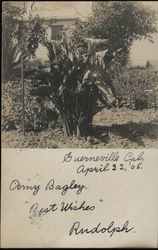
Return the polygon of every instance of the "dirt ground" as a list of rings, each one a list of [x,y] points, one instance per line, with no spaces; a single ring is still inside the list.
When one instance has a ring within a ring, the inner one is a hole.
[[[59,128],[53,129],[48,129],[44,131],[40,132],[28,132],[24,137],[23,133],[16,130],[6,132],[2,132],[2,147],[17,148],[84,148],[144,148],[142,147],[151,148],[158,148],[158,110],[151,109],[140,111],[130,110],[125,108],[123,109],[109,109],[111,110],[104,109],[95,116],[93,122],[93,127],[91,132],[91,136],[84,138],[69,137],[69,138],[64,137],[63,133]]]

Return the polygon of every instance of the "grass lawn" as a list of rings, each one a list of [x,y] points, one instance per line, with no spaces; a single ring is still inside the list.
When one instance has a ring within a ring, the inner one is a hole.
[[[104,109],[95,116],[93,122],[93,127],[91,133],[91,135],[86,138],[79,138],[73,137],[65,138],[62,131],[58,128],[54,129],[48,129],[44,131],[40,132],[30,132],[26,133],[25,138],[22,131],[15,130],[6,132],[2,131],[2,147],[28,148],[96,148],[144,148],[142,147],[151,148],[158,148],[158,111],[153,109],[148,109],[141,111],[132,110],[124,108],[125,109]]]

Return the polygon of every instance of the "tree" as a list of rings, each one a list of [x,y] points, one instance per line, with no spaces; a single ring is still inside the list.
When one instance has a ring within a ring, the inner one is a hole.
[[[93,12],[91,16],[85,21],[77,20],[75,28],[72,34],[72,40],[74,44],[74,50],[79,49],[83,52],[86,46],[83,37],[99,38],[104,39],[108,39],[106,46],[108,52],[105,56],[104,60],[106,65],[106,68],[110,68],[113,63],[118,63],[124,66],[128,59],[130,48],[134,41],[142,38],[146,38],[152,41],[152,37],[153,33],[157,32],[157,13],[153,10],[139,2],[129,1],[93,1]]]
[[[15,75],[20,64],[22,55],[26,61],[32,54],[33,56],[35,52],[43,38],[45,33],[45,29],[42,25],[42,20],[38,17],[34,17],[30,14],[28,20],[24,20],[25,13],[24,9],[18,8],[13,5],[11,1],[10,2],[4,1],[2,7],[3,5],[2,14],[3,14],[2,19],[2,63],[3,81],[6,81]]]

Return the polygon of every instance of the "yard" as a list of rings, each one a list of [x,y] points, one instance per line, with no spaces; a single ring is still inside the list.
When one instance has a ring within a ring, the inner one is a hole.
[[[148,109],[141,111],[131,110],[126,108],[116,109],[104,109],[95,116],[93,122],[92,135],[94,136],[89,136],[86,138],[68,137],[64,137],[62,130],[58,128],[52,129],[46,129],[40,132],[27,132],[24,138],[23,133],[16,130],[6,132],[2,132],[2,146],[4,147],[27,148],[25,147],[34,148],[144,148],[158,148],[158,111],[153,109]]]
[[[28,22],[23,21],[23,14],[11,4],[4,4],[3,33],[3,52],[2,115],[2,147],[39,148],[135,148],[139,147],[152,148],[158,147],[158,74],[156,69],[150,73],[150,67],[146,69],[131,69],[127,67],[131,47],[134,41],[144,38],[151,39],[151,35],[157,33],[157,16],[155,11],[148,10],[143,6],[130,2],[126,3],[122,1],[112,2],[98,2],[94,8],[92,14],[83,21],[78,19],[70,29],[63,26],[60,32],[60,38],[47,36],[47,32],[50,25],[42,22],[44,19],[37,15],[32,15],[31,9],[27,18]],[[47,52],[47,60],[41,64],[36,54],[40,44]],[[98,113],[101,104],[104,109]],[[22,131],[22,126],[25,131],[25,136]]]

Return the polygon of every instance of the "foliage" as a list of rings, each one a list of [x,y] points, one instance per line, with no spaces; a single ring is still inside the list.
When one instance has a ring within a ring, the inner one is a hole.
[[[50,42],[46,40],[45,44],[48,49],[51,69],[50,73],[46,73],[45,77],[37,75],[36,78],[43,80],[43,86],[40,87],[30,92],[31,94],[44,97],[44,92],[52,101],[58,110],[62,122],[65,135],[69,136],[73,134],[79,136],[78,137],[87,135],[90,131],[93,116],[97,111],[97,103],[99,99],[106,105],[111,105],[115,99],[112,87],[104,82],[105,76],[106,78],[103,68],[102,60],[97,60],[99,55],[95,53],[95,48],[89,44],[94,45],[96,41],[88,41],[88,52],[85,54],[78,53],[73,51],[71,45],[63,35],[62,41],[52,41]],[[99,41],[100,43],[104,41]]]
[[[156,17],[155,13],[144,7],[140,3],[117,1],[109,1],[107,2],[96,2],[96,6],[93,11],[93,15],[83,22],[78,20],[76,23],[75,32],[73,32],[69,44],[63,35],[62,41],[48,41],[45,36],[45,30],[39,17],[33,18],[30,14],[29,22],[24,22],[20,20],[24,14],[18,10],[13,8],[9,5],[3,5],[3,28],[5,35],[9,30],[9,36],[3,36],[3,52],[3,64],[4,72],[10,72],[5,77],[6,79],[12,76],[15,68],[20,62],[22,56],[26,59],[31,55],[34,55],[39,43],[43,44],[48,48],[50,63],[50,72],[45,71],[27,72],[27,78],[31,74],[34,79],[25,81],[26,127],[31,130],[41,129],[46,127],[48,123],[46,112],[52,109],[44,109],[44,103],[46,98],[53,103],[58,111],[63,126],[64,134],[68,136],[75,135],[79,137],[90,134],[93,116],[99,111],[99,102],[105,106],[110,107],[114,104],[116,95],[119,102],[123,102],[132,108],[141,109],[148,107],[147,86],[149,82],[155,82],[157,78],[149,79],[146,75],[142,79],[142,75],[136,74],[134,75],[129,72],[123,70],[122,66],[126,64],[128,57],[130,47],[135,39],[139,39],[143,37],[150,39],[152,34],[156,32],[155,23]],[[6,100],[10,102],[4,103],[3,112],[3,121],[2,126],[4,129],[8,128],[8,120],[11,125],[14,120],[17,128],[21,123],[21,97],[20,93],[21,89],[19,81],[15,82],[8,82],[7,88],[14,92],[11,94],[6,91]],[[152,86],[148,86],[150,91]]]
[[[122,69],[122,71],[117,72],[113,73],[113,77],[112,82],[116,90],[117,96],[116,95],[118,108],[127,107],[131,109],[140,109],[138,110],[149,108],[158,108],[158,91],[156,88],[158,85],[158,75],[154,73],[149,73],[144,70],[132,70]],[[45,100],[46,96],[49,96],[49,92],[45,93],[43,90],[37,95],[30,95],[30,91],[31,92],[38,89],[43,88],[43,82],[45,79],[44,75],[42,82],[31,80],[25,80],[25,101],[26,131],[37,131],[46,129],[48,126],[48,117],[45,109],[43,105],[43,100]],[[22,117],[22,106],[21,89],[21,85],[18,79],[14,79],[14,80],[2,85],[2,93],[3,91],[2,100],[2,130],[8,130],[17,128],[19,132],[22,128],[21,123]],[[96,104],[92,103],[93,109],[93,113]],[[72,111],[74,110],[73,105],[69,105]],[[36,72],[36,76],[40,76],[38,72]],[[71,95],[67,100],[71,101]],[[50,109],[52,109],[51,104],[49,104]],[[50,96],[49,101],[53,100]],[[39,98],[40,95],[43,95],[43,97]],[[40,77],[42,78],[42,72]],[[81,105],[81,101],[79,104]]]
[[[11,1],[6,3],[6,0],[3,4],[2,28],[3,32],[2,39],[2,50],[3,54],[2,59],[2,64],[3,80],[5,81],[12,77],[13,78],[17,72],[19,68],[21,61],[22,56],[24,60],[27,60],[31,55],[34,56],[39,44],[43,40],[45,33],[45,29],[42,25],[42,20],[38,16],[34,17],[30,14],[28,20],[24,19],[25,15],[25,11],[14,6]]]
[[[14,79],[14,81],[9,81],[6,83],[2,85],[2,93],[3,91],[2,100],[2,130],[6,130],[17,129],[20,131],[22,127],[21,125],[22,121],[22,108],[21,85],[19,80],[18,79]],[[33,83],[32,80],[26,80],[25,78],[25,117],[26,131],[32,130],[33,131],[41,130],[42,129],[47,128],[47,117],[44,110],[42,108],[41,101],[40,103],[38,97],[30,96],[30,91],[33,87],[37,85],[37,83]],[[14,124],[14,126],[10,125]]]
[[[156,108],[157,110],[158,100],[158,88],[157,90],[158,82],[158,74],[154,73],[147,72],[146,70],[128,70],[125,68],[121,70],[120,69],[119,73],[113,75],[113,77],[112,82],[115,88],[117,95],[117,103],[119,107],[128,107],[134,109],[139,109],[141,110],[147,108]]]
[[[87,19],[83,21],[77,20],[71,39],[74,44],[74,49],[77,50],[84,51],[86,47],[83,37],[99,38],[104,39],[108,39],[107,41],[106,48],[108,49],[108,53],[106,54],[104,59],[106,64],[106,68],[111,66],[111,62],[114,61],[121,64],[121,65],[125,65],[128,59],[129,51],[131,46],[135,40],[143,38],[148,38],[151,42],[152,34],[157,32],[156,24],[157,16],[156,11],[152,10],[148,7],[145,7],[142,3],[138,2],[130,1],[95,1],[93,4],[94,6],[92,15]]]

